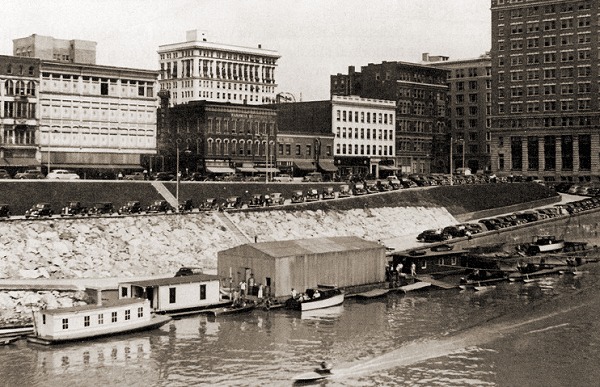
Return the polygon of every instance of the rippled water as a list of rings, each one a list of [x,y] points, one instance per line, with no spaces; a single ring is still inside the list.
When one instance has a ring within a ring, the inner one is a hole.
[[[589,271],[581,276],[554,276],[529,284],[502,284],[486,292],[433,290],[405,295],[390,295],[386,298],[365,303],[349,299],[343,306],[304,314],[282,310],[256,310],[248,314],[208,319],[202,315],[177,320],[155,331],[88,342],[50,347],[36,346],[23,341],[11,346],[0,347],[0,383],[9,386],[89,386],[112,385],[151,386],[228,385],[234,386],[291,385],[293,376],[311,369],[324,358],[335,365],[336,374],[320,385],[338,386],[422,385],[427,386],[565,386],[598,385],[600,354],[600,266],[590,266]]]

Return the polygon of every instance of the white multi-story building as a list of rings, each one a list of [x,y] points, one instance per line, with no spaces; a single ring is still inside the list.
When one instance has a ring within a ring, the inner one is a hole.
[[[215,102],[227,102],[237,104],[257,105],[274,103],[276,99],[276,91],[275,70],[280,56],[276,51],[263,49],[260,44],[257,48],[244,47],[208,42],[204,34],[194,30],[187,32],[186,42],[161,45],[158,50],[160,67],[160,76],[159,81],[161,89],[168,89],[171,94],[170,104],[174,105],[181,104],[196,100],[203,100]]]
[[[343,175],[350,173],[369,173],[374,176],[380,176],[381,171],[392,171],[397,170],[396,163],[395,140],[396,101],[365,98],[354,96],[340,96],[332,95],[331,100],[333,112],[332,117],[332,127],[334,134],[334,155]]]
[[[39,104],[39,143],[42,165],[51,168],[69,168],[85,171],[96,171],[106,169],[114,171],[141,168],[142,155],[156,154],[156,137],[157,107],[156,90],[158,73],[154,71],[88,64],[81,64],[42,60],[41,65],[41,78],[38,96]]]

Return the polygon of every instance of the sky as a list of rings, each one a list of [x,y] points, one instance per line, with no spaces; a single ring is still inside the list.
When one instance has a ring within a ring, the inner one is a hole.
[[[97,41],[96,64],[155,70],[159,68],[157,50],[160,45],[186,41],[186,30],[204,30],[210,42],[243,46],[277,50],[281,56],[275,75],[279,92],[292,93],[298,101],[324,100],[329,98],[330,75],[340,73],[347,74],[348,66],[355,66],[358,71],[367,64],[388,61],[420,62],[422,53],[448,56],[452,59],[477,58],[491,48],[491,17],[489,0],[161,0],[3,0],[3,21],[0,25],[0,55],[12,55],[12,40],[36,34],[62,39],[77,39]]]

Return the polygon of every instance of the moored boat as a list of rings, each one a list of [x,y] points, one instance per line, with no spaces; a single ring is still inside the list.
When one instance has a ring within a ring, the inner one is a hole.
[[[212,308],[201,311],[201,313],[211,315],[215,317],[221,315],[236,314],[240,313],[249,312],[256,308],[257,304],[251,302],[243,304],[233,304],[226,306],[216,308]]]
[[[342,304],[344,301],[344,294],[339,288],[321,287],[314,289],[307,289],[305,293],[297,296],[298,297],[287,299],[286,306],[291,309],[303,311],[325,308]]]
[[[68,308],[46,309],[34,312],[34,334],[27,336],[29,342],[47,345],[66,342],[83,340],[153,329],[157,328],[170,321],[172,317],[152,314],[149,301],[145,299],[128,298],[116,300],[102,304],[87,305]]]

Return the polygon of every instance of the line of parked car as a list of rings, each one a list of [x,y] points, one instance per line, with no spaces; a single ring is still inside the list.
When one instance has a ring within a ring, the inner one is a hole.
[[[417,240],[423,242],[435,242],[446,241],[453,238],[468,237],[481,232],[498,230],[523,224],[556,217],[560,216],[573,214],[600,207],[600,197],[591,197],[584,199],[564,204],[558,204],[550,207],[531,210],[479,220],[477,223],[467,223],[448,226],[443,228],[426,230],[422,232],[417,236]]]

